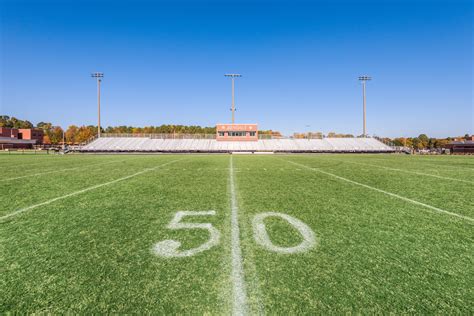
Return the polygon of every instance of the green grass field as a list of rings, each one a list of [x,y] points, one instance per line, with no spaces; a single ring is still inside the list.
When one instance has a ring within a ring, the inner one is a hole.
[[[365,313],[473,314],[474,308],[474,157],[449,156],[345,155],[272,155],[258,156],[228,155],[0,155],[0,285],[0,313],[82,313],[291,314]]]

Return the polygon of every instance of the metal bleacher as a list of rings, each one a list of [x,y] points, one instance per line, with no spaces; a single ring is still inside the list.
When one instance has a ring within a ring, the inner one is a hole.
[[[214,139],[160,139],[148,137],[101,137],[80,148],[82,152],[171,152],[175,153],[196,152],[210,153],[241,152],[284,152],[295,153],[324,152],[328,153],[333,152],[394,152],[393,148],[385,144],[374,138],[334,138],[312,139],[261,139],[257,141],[218,141]]]

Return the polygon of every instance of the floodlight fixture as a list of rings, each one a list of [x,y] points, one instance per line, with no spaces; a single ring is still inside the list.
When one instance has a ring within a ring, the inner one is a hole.
[[[104,76],[104,74],[100,72],[94,72],[96,73],[92,73],[91,76],[91,77],[98,78],[103,78]]]
[[[357,78],[361,81],[368,81],[372,79],[370,76],[369,76],[363,75],[365,76],[360,76]]]
[[[226,74],[223,76],[230,77],[242,77],[242,75],[240,74]]]

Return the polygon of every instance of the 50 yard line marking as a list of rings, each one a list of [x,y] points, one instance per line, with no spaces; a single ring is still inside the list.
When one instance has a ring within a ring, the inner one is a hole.
[[[99,184],[80,190],[64,195],[33,205],[20,209],[4,216],[0,217],[0,223],[9,218],[41,206],[50,204],[56,201],[60,200],[86,192],[105,186],[129,179],[147,172],[153,171],[163,166],[171,164],[180,160],[174,160],[151,168],[147,168],[143,170],[127,176],[107,182]]]
[[[232,272],[231,276],[233,284],[233,302],[232,315],[243,315],[247,314],[247,297],[245,285],[242,257],[240,245],[240,233],[238,219],[238,207],[235,187],[234,178],[233,158],[231,154],[230,161],[229,175],[231,202],[231,246],[232,268]]]
[[[294,164],[305,168],[310,170],[324,174],[346,182],[366,188],[372,190],[403,200],[409,202],[413,204],[419,205],[429,209],[435,211],[466,220],[471,221],[469,222],[474,222],[474,218],[469,217],[454,213],[414,200],[384,190],[351,180],[320,169],[315,168],[288,160],[285,160],[286,162]]]

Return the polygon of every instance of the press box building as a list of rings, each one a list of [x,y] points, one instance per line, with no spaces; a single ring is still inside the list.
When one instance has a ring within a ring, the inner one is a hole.
[[[216,141],[258,141],[258,128],[257,124],[216,124]]]

